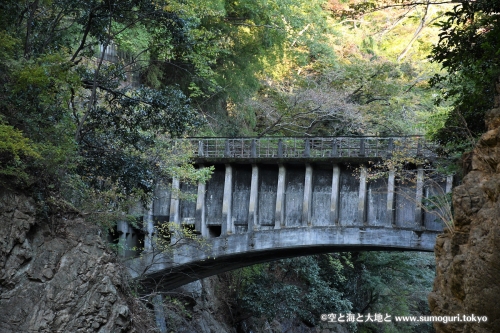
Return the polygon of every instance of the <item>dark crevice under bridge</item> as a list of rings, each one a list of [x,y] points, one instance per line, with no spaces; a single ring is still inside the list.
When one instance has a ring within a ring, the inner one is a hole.
[[[191,146],[196,166],[215,166],[214,174],[206,184],[187,185],[174,178],[169,186],[157,188],[154,201],[144,212],[144,250],[140,257],[129,259],[127,263],[133,277],[145,276],[151,288],[172,289],[201,278],[257,263],[295,256],[354,250],[392,250],[433,251],[436,236],[443,231],[443,222],[423,207],[422,202],[427,198],[452,191],[453,176],[446,176],[430,179],[429,172],[421,165],[415,165],[402,176],[389,169],[383,178],[370,179],[368,166],[394,156],[416,157],[429,162],[436,156],[432,148],[421,136],[401,137],[209,138],[188,138],[178,142]],[[155,226],[163,221],[192,226],[203,240],[202,244],[193,241],[178,239],[172,253],[159,253],[154,242]],[[118,228],[122,243],[131,248],[138,244],[139,233],[123,221]],[[179,190],[197,195],[195,201],[181,200],[175,195]],[[133,251],[126,251],[125,256],[133,255]]]

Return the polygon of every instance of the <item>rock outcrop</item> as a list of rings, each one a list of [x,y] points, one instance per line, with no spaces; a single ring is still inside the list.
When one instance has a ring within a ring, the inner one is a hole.
[[[46,332],[98,332],[103,333],[136,331],[130,308],[135,306],[123,291],[125,285],[121,274],[122,270],[115,260],[115,256],[107,250],[99,235],[99,228],[90,226],[81,218],[55,217],[49,222],[37,221],[34,201],[26,196],[3,192],[0,196],[0,281],[0,333]]]
[[[433,292],[428,297],[433,316],[458,316],[464,321],[463,315],[485,316],[489,319],[486,323],[468,322],[434,323],[437,333],[473,333],[471,332],[492,333],[500,332],[500,139],[500,108],[497,102],[496,108],[490,111],[486,118],[488,130],[481,138],[472,153],[471,170],[465,177],[462,184],[453,190],[454,232],[448,232],[437,239],[435,250],[437,265],[437,274],[434,284]]]

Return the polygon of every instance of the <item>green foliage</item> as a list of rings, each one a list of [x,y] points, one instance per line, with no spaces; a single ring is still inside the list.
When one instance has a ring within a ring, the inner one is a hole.
[[[9,177],[16,178],[20,181],[26,182],[30,180],[30,178],[26,170],[28,164],[26,163],[31,159],[39,159],[41,156],[37,149],[29,139],[23,136],[22,132],[12,127],[12,126],[0,124],[0,176],[3,178],[7,176]]]
[[[348,281],[345,285],[346,289],[345,295],[353,304],[352,313],[387,313],[393,315],[417,315],[428,314],[427,295],[431,289],[434,276],[434,258],[432,254],[405,252],[362,252],[353,254],[353,268],[348,275]],[[384,324],[382,332],[434,332],[430,324],[400,323],[392,322]],[[371,323],[363,323],[358,328],[360,332],[369,332],[382,328]]]
[[[499,2],[482,0],[471,2],[467,1],[457,5],[451,10],[446,13],[447,20],[440,25],[441,32],[439,42],[434,48],[430,57],[435,62],[439,63],[447,71],[447,75],[436,75],[432,81],[433,85],[443,90],[444,99],[452,100],[454,108],[448,117],[444,128],[434,136],[443,143],[471,141],[484,131],[483,114],[493,106],[493,100],[495,93],[494,84],[500,74],[500,63],[498,59],[498,50],[500,46],[500,26],[498,22]]]
[[[8,0],[0,5],[2,24],[0,28],[0,92],[3,97],[0,101],[2,132],[6,137],[2,151],[2,173],[26,178],[28,172],[34,175],[35,185],[47,200],[54,192],[61,191],[73,194],[69,197],[84,212],[105,217],[96,219],[107,225],[107,221],[131,200],[147,201],[151,196],[154,181],[178,175],[184,180],[195,181],[208,178],[210,171],[189,168],[189,156],[174,158],[159,153],[172,154],[163,143],[174,137],[179,137],[199,126],[200,121],[185,94],[175,84],[167,85],[159,81],[151,86],[133,87],[125,81],[133,73],[137,76],[148,71],[147,64],[151,62],[153,69],[158,55],[173,53],[178,61],[190,63],[195,67],[192,78],[207,70],[189,59],[199,59],[200,65],[208,55],[191,47],[196,43],[191,32],[200,24],[189,21],[180,4],[179,13],[166,8],[165,3],[137,0],[103,2],[97,1],[63,0],[24,3]],[[102,49],[116,47],[120,48],[116,54],[103,55]],[[199,5],[196,10],[207,11],[208,5]],[[21,131],[26,140],[19,139]],[[101,202],[102,207],[94,203],[89,201]]]
[[[348,312],[350,308],[350,302],[342,297],[342,293],[331,285],[335,276],[328,276],[322,271],[317,257],[310,256],[292,259],[288,259],[263,265],[256,269],[247,269],[238,298],[242,307],[250,311],[257,316],[264,316],[268,318],[285,318],[296,317],[313,325],[317,324],[321,313],[340,312]],[[339,272],[339,267],[335,259],[330,258],[321,262],[334,271]]]

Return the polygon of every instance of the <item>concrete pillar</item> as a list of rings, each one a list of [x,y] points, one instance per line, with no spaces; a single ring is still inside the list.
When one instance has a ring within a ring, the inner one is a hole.
[[[173,178],[172,181],[172,187],[170,205],[169,222],[172,222],[176,224],[178,228],[181,228],[180,221],[180,201],[179,197],[180,191],[180,182],[178,178]],[[174,230],[174,234],[171,238],[171,243],[175,243],[177,240],[175,236],[175,232]]]
[[[311,165],[307,162],[305,172],[304,195],[302,210],[302,225],[312,226],[311,218],[312,214],[312,187],[313,169]]]
[[[222,226],[221,235],[230,234],[234,233],[234,224],[232,220],[232,216],[231,212],[232,208],[232,198],[233,176],[233,172],[231,164],[225,164],[225,172],[224,191],[223,195],[222,216]]]
[[[276,206],[275,213],[275,225],[274,229],[279,229],[283,226],[284,228],[284,217],[285,189],[286,173],[286,169],[284,165],[280,164],[279,167],[277,190]]]
[[[180,182],[178,178],[173,178],[172,181],[172,188],[170,206],[170,214],[169,221],[178,224],[180,224],[180,216],[179,212],[180,208],[180,202],[179,198],[180,188]]]
[[[418,167],[417,174],[416,194],[415,201],[416,204],[415,209],[415,222],[416,226],[422,226],[423,228],[423,206],[422,208],[423,200],[424,178],[424,171],[422,167]]]
[[[155,318],[156,324],[159,331],[159,332],[163,333],[167,333],[166,321],[164,309],[163,304],[163,299],[161,295],[155,295],[153,298],[153,303]]]
[[[357,220],[363,224],[367,223],[366,215],[367,207],[367,170],[366,166],[362,165],[360,168],[360,185],[359,190],[358,213],[358,218]]]
[[[151,251],[153,248],[153,242],[152,242],[154,231],[154,225],[153,204],[153,199],[148,206],[148,208],[146,214],[145,213],[144,226],[145,235],[144,242],[144,250],[147,251]]]
[[[453,184],[453,175],[448,175],[446,179],[446,187],[445,191],[446,193],[450,193],[452,192]]]
[[[259,230],[258,219],[258,196],[259,174],[259,168],[256,164],[252,164],[252,169],[251,183],[250,194],[249,204],[248,223],[248,232]]]
[[[119,255],[123,257],[126,257],[127,249],[128,246],[127,237],[129,233],[129,226],[127,222],[123,221],[118,221],[117,224],[117,230],[119,237],[119,245],[118,249],[119,251]]]
[[[392,170],[389,170],[388,183],[387,204],[387,212],[388,222],[389,222],[391,226],[395,226],[395,173],[394,169],[390,169]]]
[[[201,181],[198,185],[197,198],[195,216],[195,230],[199,232],[203,237],[208,237],[208,229],[206,223],[205,205],[206,193],[206,183],[201,183]],[[203,164],[198,167],[203,168]]]
[[[338,165],[334,164],[333,167],[332,185],[331,200],[331,205],[330,209],[331,219],[333,225],[339,225],[339,215],[340,183],[340,169]]]

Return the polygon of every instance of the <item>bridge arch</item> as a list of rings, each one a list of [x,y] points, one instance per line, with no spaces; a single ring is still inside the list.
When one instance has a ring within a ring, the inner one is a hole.
[[[204,246],[186,243],[181,246],[172,253],[146,253],[141,257],[129,261],[129,268],[133,278],[142,275],[146,277],[145,284],[153,289],[170,290],[199,279],[255,264],[293,257],[325,253],[352,251],[384,250],[421,251],[432,252],[435,244],[435,238],[441,232],[435,231],[418,231],[401,228],[369,227],[308,227],[304,228],[291,228],[275,230],[264,230],[255,232],[230,235],[209,239]]]

